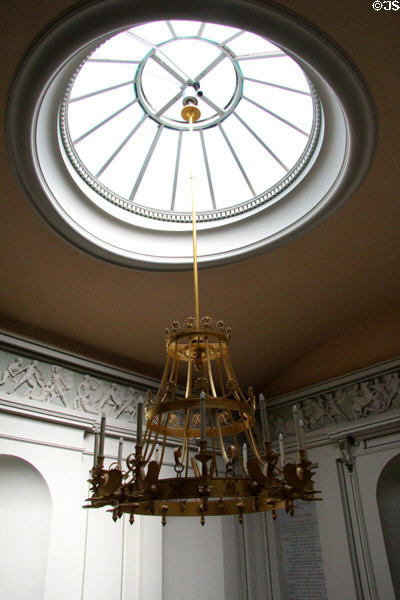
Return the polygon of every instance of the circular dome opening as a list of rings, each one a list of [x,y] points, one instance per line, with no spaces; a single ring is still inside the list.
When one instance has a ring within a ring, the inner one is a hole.
[[[321,220],[351,195],[364,176],[370,163],[375,143],[375,119],[368,91],[351,62],[315,30],[281,8],[229,0],[216,6],[190,6],[183,0],[177,0],[173,7],[160,0],[129,6],[121,0],[111,0],[105,4],[87,4],[59,19],[30,51],[17,74],[10,97],[7,130],[10,153],[25,190],[46,220],[71,242],[97,257],[127,266],[148,269],[187,269],[192,263],[191,222],[188,165],[195,165],[198,218],[198,266],[212,266],[245,258],[292,239]],[[179,117],[183,96],[189,92],[197,98],[203,117],[195,124],[189,149],[187,125]]]
[[[184,223],[191,221],[191,196],[189,188],[189,172],[193,170],[196,180],[196,208],[199,222],[235,217],[272,201],[289,185],[293,186],[315,150],[320,130],[320,104],[313,86],[296,62],[279,48],[258,35],[235,28],[203,22],[170,20],[154,22],[130,28],[114,35],[89,55],[71,79],[62,103],[60,119],[61,133],[67,155],[81,178],[102,197],[126,210],[155,219]],[[181,116],[182,101],[188,93],[196,100],[202,116],[193,126],[194,133],[190,135],[188,123]]]

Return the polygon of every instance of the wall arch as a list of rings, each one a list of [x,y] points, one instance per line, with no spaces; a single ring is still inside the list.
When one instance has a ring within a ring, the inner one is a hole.
[[[6,600],[43,600],[47,564],[52,505],[50,493],[47,483],[40,473],[31,463],[14,455],[0,454],[0,546],[1,550],[0,573],[0,588]]]
[[[377,501],[387,555],[394,589],[396,598],[400,600],[400,563],[398,559],[398,545],[400,537],[400,453],[389,461],[382,470],[377,483]]]

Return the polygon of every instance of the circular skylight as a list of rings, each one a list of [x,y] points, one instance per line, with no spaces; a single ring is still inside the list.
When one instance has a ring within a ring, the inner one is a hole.
[[[86,58],[70,82],[61,107],[60,120],[62,137],[67,154],[78,173],[100,196],[121,207],[136,214],[166,221],[187,222],[191,220],[190,170],[194,172],[198,221],[207,221],[235,216],[270,202],[298,177],[310,158],[317,143],[320,126],[320,105],[313,86],[297,63],[279,48],[262,37],[236,28],[202,22],[165,20],[132,27],[108,39]],[[188,124],[181,118],[182,98],[188,94],[196,98],[202,115],[190,134]]]

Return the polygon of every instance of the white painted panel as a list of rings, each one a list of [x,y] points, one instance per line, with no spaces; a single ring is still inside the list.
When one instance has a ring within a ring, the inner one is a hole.
[[[377,589],[377,598],[387,600],[395,600],[395,596],[390,573],[384,541],[376,496],[378,479],[382,470],[389,460],[398,454],[398,445],[397,447],[379,451],[379,447],[376,452],[357,456],[356,463],[356,469],[365,523],[368,539],[368,543],[374,575],[375,584]]]
[[[161,517],[156,517],[149,516],[141,518],[140,529],[140,542],[141,554],[140,571],[139,594],[138,600],[162,600],[162,570],[163,566],[162,559],[162,532]],[[172,594],[171,599],[177,600]]]
[[[224,578],[223,542],[220,517],[212,517],[206,518],[206,525],[202,527],[198,518],[182,518],[169,518],[163,533],[163,545],[164,589],[163,600],[216,600],[231,600],[225,595]]]
[[[315,483],[314,488],[321,491],[322,502],[316,502],[316,509],[319,526],[322,556],[324,565],[325,577],[329,600],[335,600],[341,598],[348,600],[357,600],[353,576],[348,542],[336,465],[336,460],[340,457],[339,449],[335,446],[329,446],[314,448],[309,452],[309,459],[313,462],[318,464],[315,474]]]
[[[123,525],[122,519],[114,523],[110,514],[103,509],[94,509],[89,511],[88,524],[88,532],[86,554],[86,562],[84,584],[83,600],[121,600],[122,563],[121,559],[122,555]]]

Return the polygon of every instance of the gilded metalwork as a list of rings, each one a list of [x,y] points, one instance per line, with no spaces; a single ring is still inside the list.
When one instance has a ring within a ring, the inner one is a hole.
[[[135,453],[127,457],[125,470],[115,463],[108,469],[103,468],[103,457],[99,456],[90,480],[93,494],[87,507],[109,507],[114,520],[127,513],[131,523],[135,515],[159,515],[165,526],[168,516],[198,516],[203,525],[207,516],[237,514],[240,522],[245,514],[283,509],[292,515],[295,499],[316,500],[313,488],[311,465],[304,450],[299,450],[299,460],[286,459],[284,465],[278,466],[278,454],[272,450],[270,442],[262,443],[255,422],[255,402],[253,390],[249,389],[245,397],[235,377],[229,357],[229,334],[223,323],[206,317],[201,319],[199,328],[194,327],[191,319],[182,324],[175,322],[168,331],[166,343],[167,359],[165,369],[157,395],[147,401],[146,428],[142,446],[137,446]],[[204,392],[195,386],[196,378],[187,376],[190,371],[209,384],[206,399],[206,440],[201,441],[199,451],[194,454],[189,444],[197,441],[201,434],[201,417],[200,394]],[[166,444],[168,438],[177,438],[178,444],[174,451],[175,477],[159,478]],[[245,465],[238,439],[240,433],[245,440],[249,451],[249,457]],[[216,469],[221,457],[225,458],[225,472],[218,475]],[[157,444],[162,445],[161,460],[154,460]],[[217,376],[217,362],[221,367],[222,378]],[[214,351],[205,352],[206,344]]]

